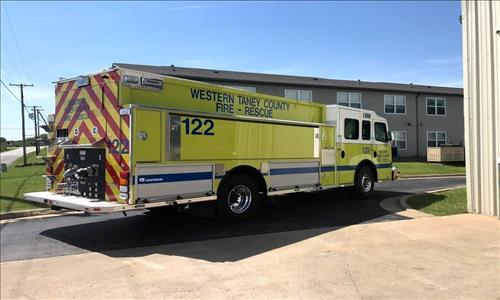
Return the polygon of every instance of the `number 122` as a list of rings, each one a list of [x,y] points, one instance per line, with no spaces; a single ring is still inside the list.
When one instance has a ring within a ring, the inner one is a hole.
[[[214,123],[213,120],[207,119],[206,118],[203,122],[201,119],[195,118],[189,119],[191,118],[185,118],[185,119],[181,121],[181,122],[185,124],[185,134],[188,135],[206,135],[213,136],[214,132],[212,131],[214,127]],[[202,127],[205,127],[203,132]],[[192,129],[191,125],[193,125]]]

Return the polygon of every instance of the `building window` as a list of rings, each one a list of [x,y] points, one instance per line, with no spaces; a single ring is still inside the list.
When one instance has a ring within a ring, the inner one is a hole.
[[[439,147],[446,143],[446,132],[444,131],[428,131],[427,134],[427,146],[430,147]]]
[[[241,90],[251,92],[256,92],[256,88],[255,87],[243,86],[228,86],[228,87]]]
[[[357,140],[359,137],[359,121],[355,119],[351,119],[347,118],[344,121],[344,136],[346,139]]]
[[[375,132],[375,140],[381,142],[386,142],[388,141],[387,128],[385,123],[383,123],[375,122],[374,126]]]
[[[407,150],[407,135],[406,131],[393,131],[391,132],[392,140],[393,140],[395,145],[398,149],[399,150]]]
[[[299,100],[309,102],[313,101],[312,100],[312,91],[310,90],[301,90],[289,89],[285,89],[285,97],[287,98]]]
[[[446,98],[428,97],[426,99],[427,111],[427,115],[444,116],[446,115]]]
[[[364,120],[363,122],[362,120],[362,139],[365,140],[370,140],[371,138],[371,122],[369,121]]]
[[[384,95],[384,113],[387,114],[406,114],[406,96],[398,95]]]
[[[361,108],[361,94],[359,93],[337,92],[337,104],[350,107]]]

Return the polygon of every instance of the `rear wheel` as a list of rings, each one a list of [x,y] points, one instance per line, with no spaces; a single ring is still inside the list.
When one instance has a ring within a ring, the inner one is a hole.
[[[217,215],[221,220],[232,221],[242,220],[254,213],[260,201],[257,184],[250,176],[237,174],[227,180],[220,189],[217,199]]]
[[[366,198],[370,196],[372,194],[375,182],[374,181],[374,175],[372,171],[369,167],[365,166],[362,166],[358,171],[356,177],[355,187],[355,191],[358,197],[362,198]]]

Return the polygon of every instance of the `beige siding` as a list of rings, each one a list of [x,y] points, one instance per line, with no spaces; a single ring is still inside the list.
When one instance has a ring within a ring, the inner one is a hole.
[[[500,216],[499,210],[500,202],[500,179],[499,175],[500,161],[500,27],[500,1],[462,1],[462,6],[464,69],[464,103],[466,159],[468,210],[475,213]]]

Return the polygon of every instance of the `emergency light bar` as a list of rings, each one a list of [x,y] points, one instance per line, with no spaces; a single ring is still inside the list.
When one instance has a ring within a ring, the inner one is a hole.
[[[141,77],[130,75],[124,75],[122,79],[123,82],[127,85],[132,87],[141,88],[151,88],[160,90],[163,89],[163,81],[160,79],[149,78]]]
[[[163,87],[163,81],[159,79],[154,79],[141,77],[141,83],[144,87],[145,86],[158,89],[162,89]]]
[[[77,78],[76,78],[75,82],[77,87],[81,87],[86,86],[90,84],[90,80],[89,76],[81,76]]]

